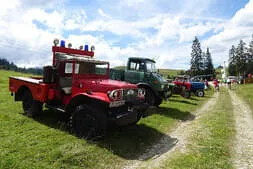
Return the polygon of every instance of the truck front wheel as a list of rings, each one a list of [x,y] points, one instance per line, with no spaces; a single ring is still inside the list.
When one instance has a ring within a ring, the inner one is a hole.
[[[29,116],[34,117],[38,115],[39,115],[39,114],[42,110],[42,105],[43,105],[42,103],[38,101],[33,99],[31,92],[29,90],[25,90],[27,91],[24,91],[22,102],[22,106],[25,113]]]
[[[152,90],[148,88],[146,89],[145,102],[150,106],[154,106],[155,104],[155,96]]]
[[[106,118],[105,114],[101,111],[99,111],[87,105],[82,105],[77,107],[71,118],[72,127],[74,132],[78,137],[82,137],[88,139],[93,139],[97,137],[101,137],[105,135],[106,129]]]
[[[158,107],[160,107],[158,106],[162,103],[163,99],[159,97],[157,97],[155,102],[155,106]]]

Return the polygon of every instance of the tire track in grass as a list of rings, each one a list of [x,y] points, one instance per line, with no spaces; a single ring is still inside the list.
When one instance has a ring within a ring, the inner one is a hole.
[[[194,121],[189,120],[181,123],[178,126],[175,130],[168,134],[170,138],[176,138],[176,141],[172,142],[171,143],[171,139],[168,140],[168,135],[167,137],[163,137],[160,141],[155,144],[154,144],[149,148],[147,148],[147,152],[146,152],[139,156],[139,160],[129,161],[127,166],[122,167],[125,169],[144,168],[155,168],[157,167],[168,158],[172,156],[175,151],[185,152],[186,151],[186,145],[188,144],[189,138],[196,129],[196,125],[194,125],[198,123],[198,118],[203,114],[209,112],[213,106],[215,106],[216,102],[218,99],[219,93],[215,93],[212,98],[199,109],[197,109],[193,114],[197,117],[195,117]],[[152,154],[160,154],[157,156],[153,156],[155,157],[149,156]]]
[[[252,112],[248,105],[237,96],[233,91],[229,91],[229,93],[232,99],[233,109],[235,121],[236,130],[236,134],[234,142],[233,151],[234,151],[233,156],[233,163],[235,168],[239,168],[248,169],[253,168],[253,123]]]

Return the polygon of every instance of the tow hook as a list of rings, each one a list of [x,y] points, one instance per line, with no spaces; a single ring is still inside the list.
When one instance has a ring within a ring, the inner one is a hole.
[[[134,110],[133,107],[128,107],[128,111],[131,112],[135,111]]]

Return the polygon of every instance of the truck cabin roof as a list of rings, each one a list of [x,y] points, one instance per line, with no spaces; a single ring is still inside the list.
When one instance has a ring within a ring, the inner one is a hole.
[[[81,57],[77,55],[70,55],[62,53],[56,53],[55,56],[56,57],[56,61],[61,61],[59,62],[66,61],[74,61],[83,62],[87,62],[99,64],[109,64],[109,62],[104,61],[96,60],[90,57],[85,57],[83,56]]]
[[[147,61],[155,63],[157,63],[153,60],[148,58],[136,57],[130,57],[129,60],[143,61],[146,62]]]

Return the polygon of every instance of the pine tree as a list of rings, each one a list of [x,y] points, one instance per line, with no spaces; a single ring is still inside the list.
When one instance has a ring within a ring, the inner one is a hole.
[[[206,55],[206,65],[205,74],[214,74],[214,67],[212,61],[211,54],[209,50],[209,48],[207,48]]]
[[[202,72],[202,68],[201,70],[202,64],[202,52],[200,43],[197,37],[195,37],[195,40],[194,38],[192,46],[191,59],[191,69],[190,67],[191,75],[193,76],[200,75]]]
[[[252,38],[250,42],[249,43],[248,52],[251,59],[253,59],[253,36],[252,34]]]
[[[245,74],[244,73],[246,70],[246,62],[245,55],[246,49],[245,44],[246,46],[245,42],[242,41],[244,40],[240,40],[240,44],[239,42],[237,49],[236,50],[235,57],[236,67],[237,73],[241,74]]]
[[[202,52],[202,64],[201,66],[203,73],[201,74],[205,74],[205,72],[207,68],[207,62],[206,53],[204,52]]]
[[[236,49],[234,45],[232,45],[232,47],[229,51],[229,63],[233,64],[237,64],[234,62],[236,62],[235,57],[236,53]]]

